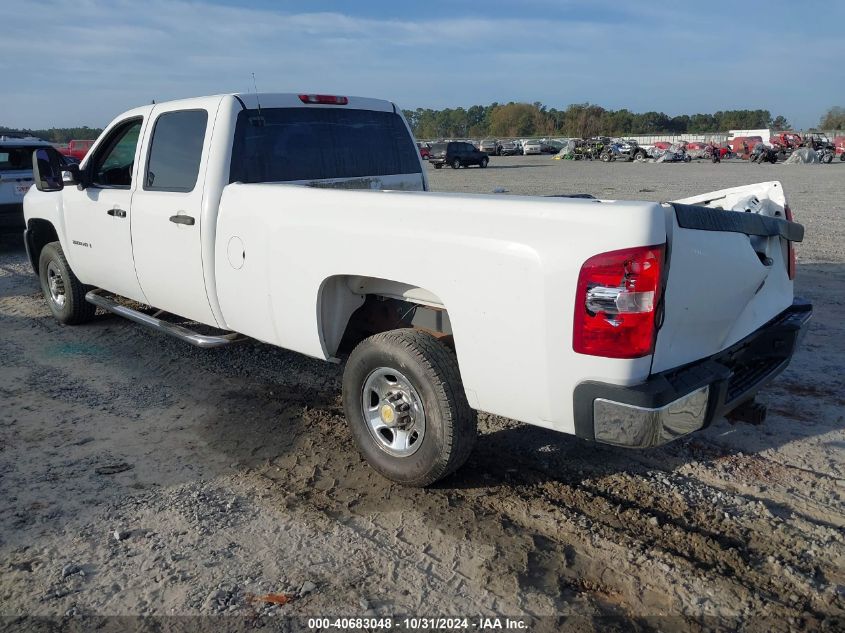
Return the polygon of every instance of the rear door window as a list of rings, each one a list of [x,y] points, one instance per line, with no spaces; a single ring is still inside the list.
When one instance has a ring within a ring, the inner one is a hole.
[[[189,192],[194,189],[198,176],[207,124],[208,116],[206,110],[188,110],[163,113],[157,118],[152,136],[144,182],[144,189],[152,191]]]
[[[348,178],[421,173],[422,169],[417,148],[401,117],[392,112],[322,107],[295,107],[240,111],[237,121],[230,172],[230,182],[276,182]]]

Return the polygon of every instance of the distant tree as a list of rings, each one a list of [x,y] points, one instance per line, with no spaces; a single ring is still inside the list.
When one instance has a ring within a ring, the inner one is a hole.
[[[522,103],[510,103],[506,105],[497,107],[490,115],[490,124],[489,131],[492,136],[503,137],[529,136],[541,133],[546,126],[545,115],[535,105]]]
[[[791,127],[787,119],[781,115],[777,115],[772,122],[771,126],[773,130],[780,131],[788,130]]]
[[[824,130],[841,130],[845,129],[845,108],[838,106],[833,106],[820,119],[819,127]]]

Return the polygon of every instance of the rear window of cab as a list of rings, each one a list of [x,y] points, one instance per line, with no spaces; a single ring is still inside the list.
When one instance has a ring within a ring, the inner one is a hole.
[[[237,119],[230,172],[230,182],[253,183],[333,179],[422,173],[422,168],[417,147],[402,118],[396,113],[367,110],[324,107],[294,107],[290,108],[269,108],[241,110]]]

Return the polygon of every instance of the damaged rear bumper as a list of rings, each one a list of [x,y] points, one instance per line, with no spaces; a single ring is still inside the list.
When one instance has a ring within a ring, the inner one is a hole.
[[[574,391],[575,434],[585,439],[627,447],[644,448],[660,445],[708,426],[716,418],[726,414],[754,397],[755,393],[785,369],[806,331],[806,326],[812,315],[812,304],[796,297],[791,307],[738,343],[711,357],[683,367],[655,374],[642,384],[626,387],[590,381],[579,384]]]

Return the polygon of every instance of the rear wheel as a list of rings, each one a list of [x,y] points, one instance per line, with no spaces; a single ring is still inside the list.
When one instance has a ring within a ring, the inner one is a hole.
[[[49,307],[54,316],[59,322],[69,325],[81,324],[91,320],[95,313],[96,307],[85,300],[85,294],[91,288],[81,283],[71,269],[64,255],[59,242],[52,242],[44,246],[39,257],[39,275],[42,291]]]
[[[354,441],[365,460],[378,472],[392,481],[411,486],[427,486],[452,473],[465,463],[473,447],[476,436],[476,415],[467,402],[461,382],[457,360],[452,351],[430,334],[413,329],[400,329],[377,334],[366,339],[354,349],[347,362],[343,378],[343,401],[345,413]]]
[[[827,164],[831,163],[833,159],[833,155],[829,152],[822,155],[821,161],[823,164]]]
[[[459,158],[455,158],[451,163],[451,167],[454,169],[458,169],[462,166],[461,161]]]

